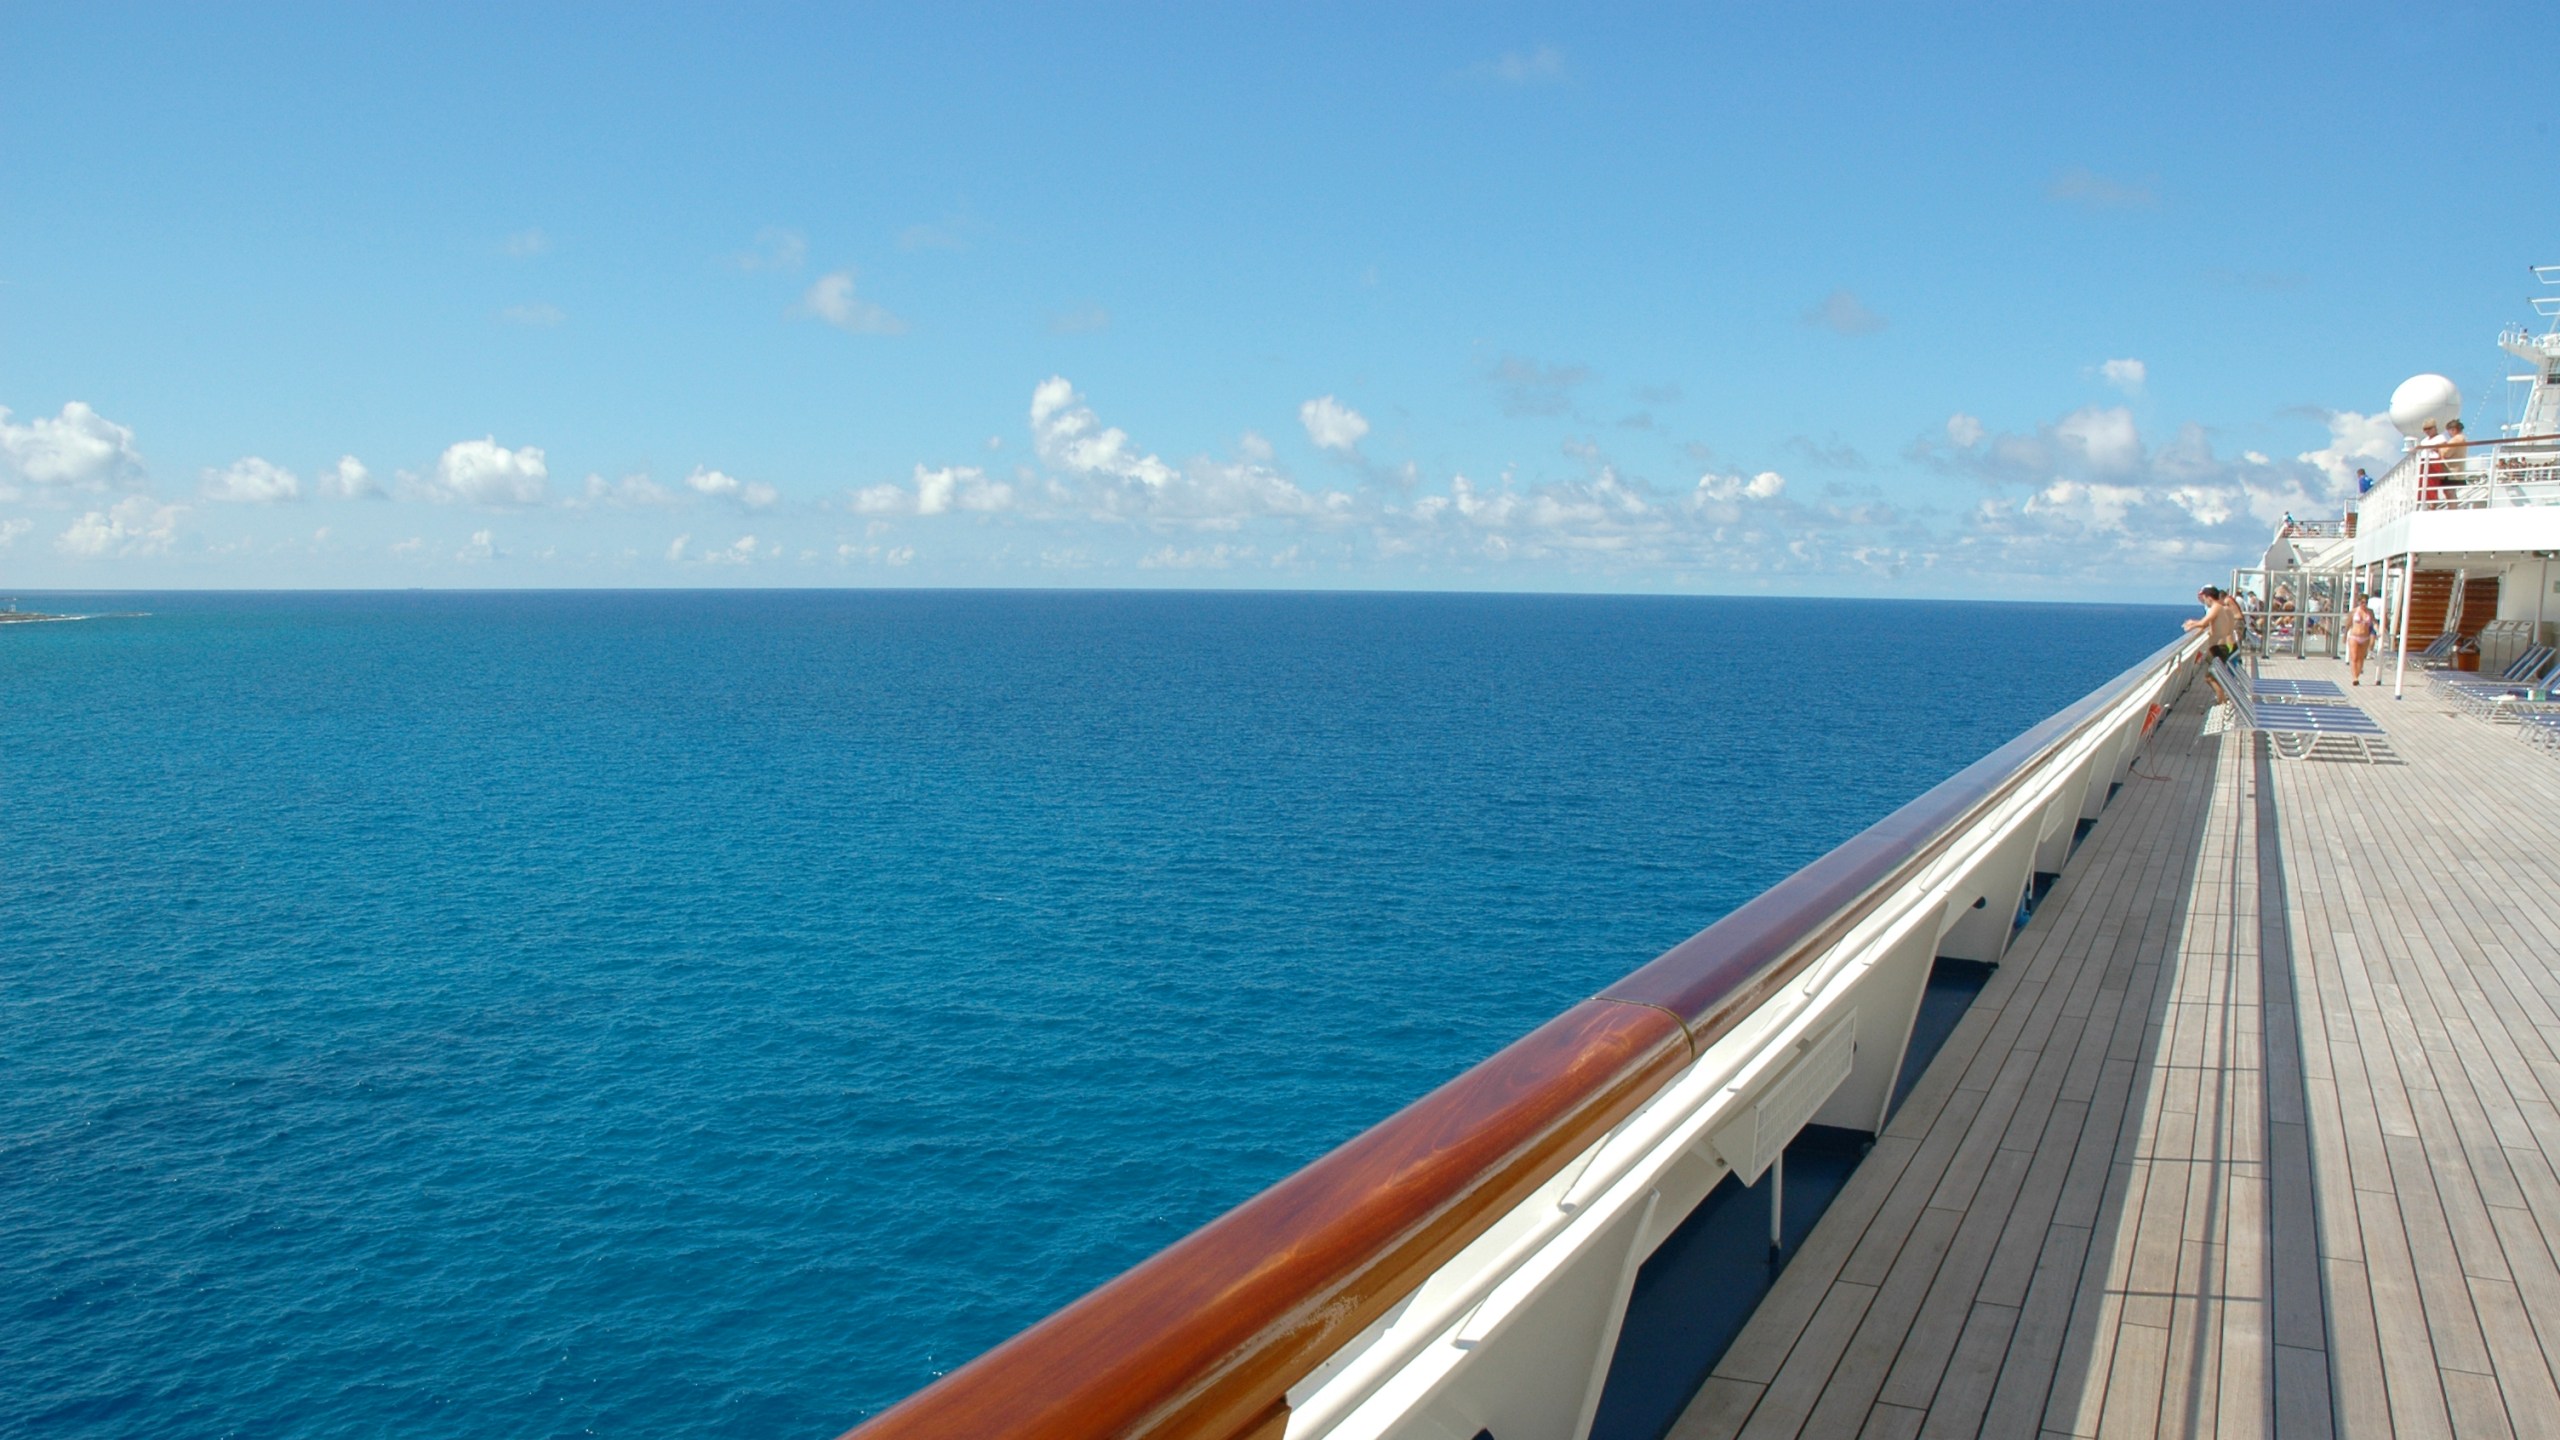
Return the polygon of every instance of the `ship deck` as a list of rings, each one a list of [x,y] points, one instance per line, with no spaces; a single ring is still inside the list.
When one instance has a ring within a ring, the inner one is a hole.
[[[2397,764],[2280,759],[2253,735],[2200,733],[2209,691],[2199,683],[2180,700],[1983,992],[1671,1433],[1676,1437],[2175,1434],[2560,1435],[2560,760],[2431,698],[2413,671],[2406,700],[2369,688],[2347,692],[2386,727]],[[2336,661],[2269,661],[2266,677],[2345,678]]]

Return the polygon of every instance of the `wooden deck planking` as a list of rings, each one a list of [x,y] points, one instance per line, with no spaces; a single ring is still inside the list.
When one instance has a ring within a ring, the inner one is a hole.
[[[2429,698],[2415,678],[2405,700],[2351,691],[2391,731],[2392,764],[2276,760],[2251,735],[2200,735],[2205,690],[2183,697],[2003,964],[1672,1435],[2260,1434],[2560,1435],[2560,863],[2560,761]],[[2295,661],[2267,673],[2326,675],[2337,666]]]

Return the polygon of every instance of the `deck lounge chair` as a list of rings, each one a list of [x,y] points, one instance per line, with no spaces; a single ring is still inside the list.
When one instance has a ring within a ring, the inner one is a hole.
[[[2550,666],[2554,652],[2551,646],[2535,646],[2518,655],[2516,659],[2494,677],[2450,671],[2437,671],[2429,675],[2430,682],[2440,690],[2486,688],[2500,692],[2538,680]]]
[[[2547,687],[2553,671],[2551,648],[2538,646],[2496,678],[2466,677],[2439,680],[2435,687],[2435,695],[2456,705],[2467,712],[2484,716],[2504,703],[2527,698]]]
[[[2351,704],[2292,704],[2260,700],[2227,661],[2215,661],[2213,667],[2222,690],[2239,723],[2267,735],[2274,753],[2281,758],[2361,759],[2369,762],[2389,756],[2388,746],[2382,743],[2387,733],[2368,713]]]
[[[2409,658],[2423,668],[2443,668],[2455,664],[2462,642],[2456,631],[2445,631],[2422,650],[2411,652]],[[2386,652],[2385,660],[2393,658]]]
[[[2253,685],[2253,698],[2260,703],[2294,704],[2299,703],[2344,703],[2347,699],[2342,688],[2333,681],[2305,679],[2259,679]]]
[[[2519,736],[2543,749],[2560,751],[2560,706],[2552,709],[2520,712],[2516,716]]]
[[[2452,698],[2469,713],[2493,723],[2513,721],[2535,713],[2560,713],[2560,664],[2555,664],[2539,676],[2523,685],[2485,683],[2466,687],[2454,692]]]

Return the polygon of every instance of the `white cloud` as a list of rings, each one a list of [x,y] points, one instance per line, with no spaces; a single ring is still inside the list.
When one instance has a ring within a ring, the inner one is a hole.
[[[219,470],[208,468],[202,474],[202,491],[206,498],[227,503],[264,504],[287,502],[301,499],[301,482],[293,473],[256,456],[247,456]]]
[[[2183,425],[2164,443],[2147,443],[2125,408],[2092,406],[2071,412],[2029,434],[1986,434],[1976,426],[1948,428],[1952,451],[1923,440],[1912,452],[1921,461],[1982,481],[1990,491],[1949,539],[1949,555],[1980,576],[2099,577],[2118,584],[2136,578],[2209,575],[2263,548],[2273,525],[2289,512],[2298,516],[2333,514],[2351,484],[2350,457],[2388,422],[2343,412],[2331,418],[2332,446],[2283,463],[2255,451],[2220,457],[2201,426]]]
[[[495,506],[527,506],[541,503],[545,499],[548,473],[543,451],[536,446],[510,450],[488,437],[456,443],[444,451],[433,474],[419,488],[425,498],[444,503],[464,503]]]
[[[499,557],[500,553],[494,543],[493,532],[487,529],[474,531],[469,541],[454,555],[457,561],[474,564],[488,562]]]
[[[677,536],[666,548],[665,559],[668,564],[745,565],[760,560],[779,559],[784,555],[786,546],[762,542],[753,534],[743,535],[728,545],[689,551],[692,538],[690,532]]]
[[[2098,367],[2101,378],[2109,385],[2130,395],[2140,395],[2147,382],[2147,366],[2138,358],[2107,359]]]
[[[1685,492],[1665,493],[1640,478],[1624,476],[1594,446],[1571,447],[1592,468],[1586,478],[1522,485],[1509,473],[1490,486],[1453,475],[1444,494],[1429,494],[1383,511],[1370,536],[1381,557],[1411,556],[1420,564],[1546,563],[1600,575],[1646,568],[1675,573],[1855,570],[1891,575],[1932,563],[1925,540],[1904,517],[1879,503],[1803,504],[1787,496],[1787,481],[1775,471],[1707,474]]]
[[[2386,413],[2363,414],[2350,411],[2331,411],[2324,416],[2331,440],[2327,446],[2301,453],[2295,458],[2318,469],[2329,480],[2332,497],[2342,501],[2354,493],[2354,471],[2361,467],[2378,479],[2402,455],[2403,440]]]
[[[84,402],[67,402],[56,417],[35,417],[23,425],[10,423],[8,409],[0,406],[0,499],[14,498],[19,484],[52,491],[93,492],[142,484],[145,476],[132,429],[106,419]]]
[[[167,552],[175,537],[177,527],[187,513],[183,506],[161,504],[147,496],[135,495],[121,500],[107,510],[88,512],[69,526],[56,541],[56,548],[68,557],[93,558],[111,555],[147,555]]]
[[[0,522],[0,550],[14,545],[16,541],[32,531],[34,523],[31,519],[20,517]]]
[[[1235,546],[1220,543],[1210,546],[1179,549],[1167,544],[1141,557],[1137,563],[1140,569],[1213,570],[1228,570],[1239,564],[1252,564],[1260,558],[1257,549],[1251,545]]]
[[[561,324],[568,318],[562,308],[547,302],[536,302],[506,307],[499,312],[499,318],[507,323],[536,328],[551,328]]]
[[[1036,386],[1030,413],[1034,453],[1054,476],[1044,497],[1052,505],[1079,509],[1093,518],[1197,529],[1233,529],[1255,518],[1289,517],[1330,525],[1345,522],[1356,504],[1352,496],[1339,491],[1311,494],[1270,463],[1268,444],[1250,433],[1239,442],[1240,458],[1224,461],[1201,455],[1178,467],[1136,447],[1123,430],[1103,424],[1064,377],[1054,376]]]
[[[660,507],[676,503],[678,497],[644,473],[633,473],[611,481],[598,474],[591,473],[584,480],[580,496],[570,502],[575,507],[586,508],[607,505],[631,507]]]
[[[1983,423],[1975,416],[1960,412],[1950,416],[1946,423],[1945,428],[1948,438],[1957,446],[1969,448],[1979,444],[1985,433]]]
[[[547,252],[551,247],[551,242],[543,230],[536,227],[510,234],[502,244],[506,254],[516,258],[531,258]]]
[[[1011,507],[1014,496],[1012,488],[1004,483],[991,481],[976,467],[947,467],[930,471],[919,465],[915,472],[919,514],[936,513],[955,504],[961,509],[984,513],[993,513]]]
[[[956,509],[980,513],[994,513],[1014,508],[1017,496],[1013,485],[990,479],[981,468],[967,466],[949,466],[932,470],[918,463],[912,472],[913,489],[886,482],[854,492],[849,503],[856,513],[871,515],[908,514],[927,517]]]
[[[877,304],[856,295],[854,272],[849,268],[822,275],[802,297],[799,311],[850,333],[892,335],[903,333],[907,328],[906,323]]]
[[[1786,482],[1783,476],[1773,471],[1765,471],[1749,477],[1736,474],[1709,473],[1701,476],[1695,489],[1695,498],[1711,501],[1772,500],[1784,493]]]
[[[2142,487],[2058,479],[2023,503],[2025,513],[2065,518],[2083,530],[2123,531],[2125,517],[2150,498]]]
[[[1299,411],[1301,422],[1311,442],[1321,449],[1351,453],[1370,430],[1369,422],[1358,412],[1328,394],[1303,402]]]
[[[836,559],[841,564],[865,563],[901,567],[911,564],[918,554],[912,545],[884,548],[878,545],[857,545],[846,541],[835,548]]]
[[[315,477],[314,490],[323,497],[349,499],[382,498],[384,494],[381,486],[371,475],[368,469],[354,456],[346,455]]]
[[[1833,291],[1819,304],[1805,312],[1801,317],[1804,324],[1846,336],[1874,334],[1887,328],[1887,319],[1867,306],[1850,290],[1842,288]]]
[[[1104,426],[1064,376],[1053,376],[1036,386],[1029,412],[1035,452],[1046,464],[1074,476],[1132,483],[1159,491],[1177,479],[1177,471],[1151,454],[1139,455],[1121,429]]]
[[[2061,463],[2079,462],[2100,473],[2126,473],[2140,464],[2143,457],[2142,443],[2130,411],[2122,407],[2091,407],[2076,410],[2048,429],[2047,434],[2061,452]]]
[[[423,538],[414,536],[393,544],[390,548],[392,554],[404,557],[415,557],[423,554],[428,546]]]
[[[695,492],[712,498],[726,500],[751,510],[769,507],[779,499],[777,488],[763,481],[742,481],[723,472],[698,466],[686,479],[686,485]]]

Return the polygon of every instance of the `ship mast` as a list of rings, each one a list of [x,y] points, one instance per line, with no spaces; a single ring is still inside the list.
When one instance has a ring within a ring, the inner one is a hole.
[[[2503,428],[2507,436],[2550,435],[2560,432],[2560,293],[2548,293],[2531,297],[2535,313],[2552,321],[2542,334],[2532,335],[2521,325],[2511,327],[2499,335],[2500,348],[2534,366],[2532,372],[2508,376],[2510,381],[2530,385],[2521,419]],[[2531,266],[2535,278],[2545,286],[2560,292],[2560,264]]]

